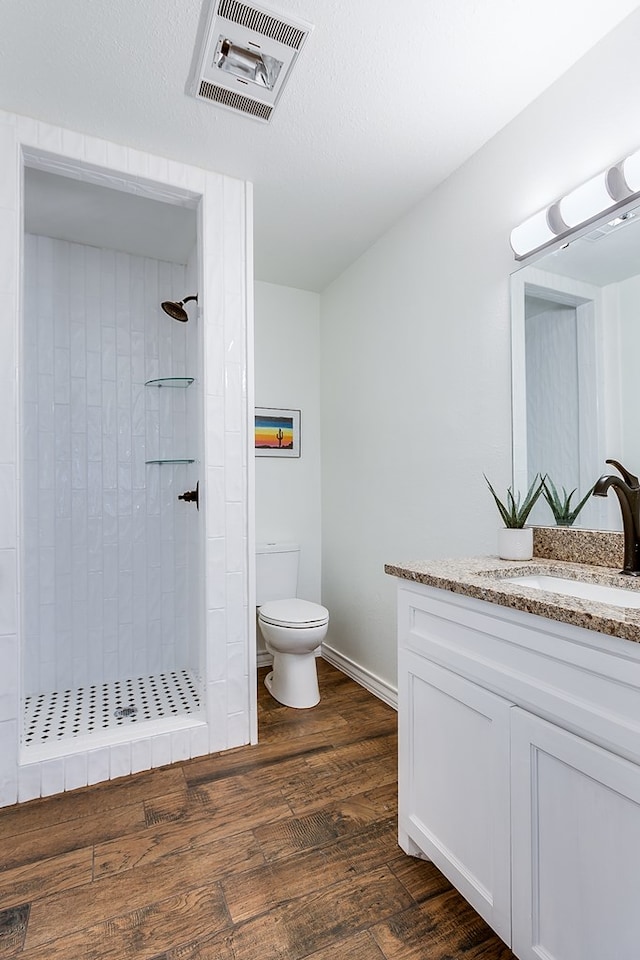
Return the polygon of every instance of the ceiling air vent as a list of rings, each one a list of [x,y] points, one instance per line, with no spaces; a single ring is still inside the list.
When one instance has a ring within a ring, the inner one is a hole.
[[[218,86],[202,80],[198,96],[202,99],[206,99],[233,110],[249,114],[262,120],[269,121],[273,108],[267,105],[238,94],[223,87]]]
[[[193,96],[265,122],[269,121],[287,80],[307,37],[313,28],[311,24],[284,18],[264,8],[234,0],[214,0],[207,16],[206,27],[197,52],[195,73],[190,78],[189,91]]]

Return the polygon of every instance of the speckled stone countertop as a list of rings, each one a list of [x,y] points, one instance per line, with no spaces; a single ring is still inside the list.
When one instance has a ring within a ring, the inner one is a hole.
[[[497,604],[635,642],[640,643],[640,609],[630,609],[584,599],[575,598],[506,582],[507,577],[547,575],[623,588],[640,593],[640,578],[621,576],[619,569],[538,558],[525,562],[511,562],[489,556],[476,558],[405,562],[385,565],[385,572],[389,575]]]

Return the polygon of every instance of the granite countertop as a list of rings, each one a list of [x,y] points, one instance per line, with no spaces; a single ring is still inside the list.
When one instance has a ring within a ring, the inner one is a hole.
[[[538,575],[547,575],[623,588],[640,593],[640,578],[622,576],[619,569],[538,558],[524,562],[505,561],[495,557],[487,556],[473,558],[395,563],[386,564],[384,570],[389,575],[508,607],[609,635],[640,643],[640,609],[630,609],[584,599],[579,599],[507,582],[503,578]]]

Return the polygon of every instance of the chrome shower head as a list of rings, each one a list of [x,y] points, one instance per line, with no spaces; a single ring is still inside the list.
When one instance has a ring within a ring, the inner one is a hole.
[[[169,316],[178,321],[183,322],[187,322],[189,318],[186,311],[184,309],[184,304],[190,301],[198,301],[198,296],[196,295],[185,297],[182,301],[175,302],[171,301],[165,301],[161,303],[162,308]]]

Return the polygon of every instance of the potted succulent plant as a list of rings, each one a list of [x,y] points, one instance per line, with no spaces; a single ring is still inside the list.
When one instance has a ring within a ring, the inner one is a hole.
[[[506,504],[499,497],[485,474],[485,479],[495,502],[504,525],[498,532],[498,554],[500,558],[511,560],[530,560],[533,555],[533,528],[525,526],[530,513],[543,491],[544,478],[537,474],[532,482],[523,501],[519,493],[515,494],[510,486],[507,490]]]
[[[578,515],[593,492],[593,485],[576,506],[571,509],[571,500],[577,489],[575,487],[569,494],[563,486],[561,496],[550,478],[546,477],[543,481],[543,495],[550,507],[554,517],[557,526],[572,526]]]

